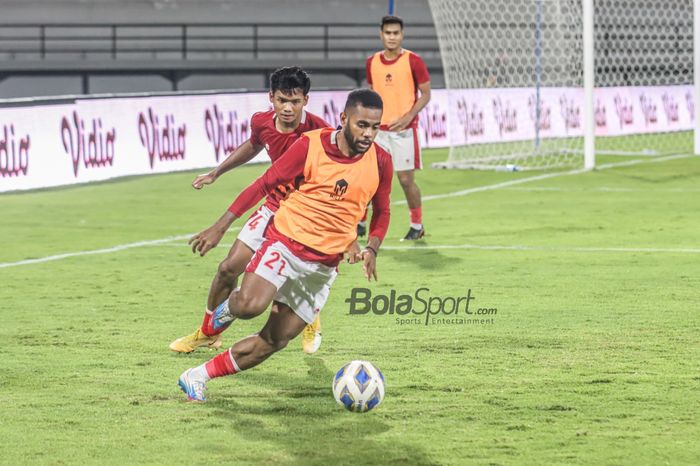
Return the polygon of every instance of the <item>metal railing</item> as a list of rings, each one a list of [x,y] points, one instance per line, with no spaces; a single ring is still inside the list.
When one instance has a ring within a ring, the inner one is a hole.
[[[279,56],[305,56],[310,58],[327,59],[368,53],[380,48],[377,24],[337,23],[330,24],[308,23],[232,23],[182,24],[150,23],[76,24],[0,24],[0,55],[5,59],[16,60],[105,59],[170,59],[191,60],[221,57],[256,59],[261,57],[272,58]],[[435,57],[439,55],[438,41],[432,23],[411,24],[405,45],[416,52]]]

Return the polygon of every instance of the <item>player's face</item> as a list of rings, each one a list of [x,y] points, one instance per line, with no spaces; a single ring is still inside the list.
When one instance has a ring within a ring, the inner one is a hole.
[[[304,95],[301,89],[295,89],[292,94],[286,94],[277,89],[274,93],[270,93],[269,97],[276,115],[279,120],[286,124],[292,124],[299,121],[303,108],[308,103],[308,95]]]
[[[387,24],[382,27],[380,34],[380,37],[386,50],[396,50],[400,48],[404,37],[404,32],[399,24]]]
[[[382,110],[373,108],[368,108],[358,105],[341,114],[341,123],[343,127],[343,134],[347,142],[352,155],[364,153],[370,148],[378,132],[382,115]]]

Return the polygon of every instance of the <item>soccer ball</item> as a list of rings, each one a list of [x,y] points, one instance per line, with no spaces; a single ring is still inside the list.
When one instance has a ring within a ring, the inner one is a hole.
[[[350,411],[355,412],[366,412],[374,408],[380,404],[384,397],[384,377],[380,370],[369,362],[365,361],[355,360],[343,366],[335,375],[332,385],[334,397],[338,403]]]

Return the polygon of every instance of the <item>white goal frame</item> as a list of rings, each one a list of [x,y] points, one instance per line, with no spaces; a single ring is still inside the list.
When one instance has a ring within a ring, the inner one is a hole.
[[[596,150],[596,96],[595,27],[595,0],[580,0],[582,33],[581,41],[582,51],[582,67],[581,67],[584,98],[581,110],[581,121],[583,128],[583,147],[569,149],[563,148],[561,153],[583,153],[583,169],[590,170],[596,166],[596,153],[600,154],[639,156],[648,156],[659,155],[655,150],[643,149],[636,151],[607,151],[600,149]],[[693,136],[692,141],[693,147],[689,150],[696,155],[700,155],[700,116],[697,110],[700,105],[700,0],[692,0],[693,14],[693,24],[692,31],[693,63],[692,92],[695,118],[692,126]],[[487,156],[472,163],[449,160],[435,165],[441,167],[462,167],[480,169],[493,169],[507,171],[511,168],[519,169],[512,165],[491,165],[491,159]],[[539,126],[537,127],[534,142],[538,152],[540,145]],[[538,73],[536,86],[537,90],[537,100],[539,103],[540,83]],[[539,52],[535,51],[536,69],[540,66]],[[539,21],[541,8],[538,3],[537,18],[539,31]],[[448,64],[443,61],[443,68],[447,74]],[[535,39],[539,51],[539,32]],[[516,154],[509,155],[516,158],[525,154]],[[538,112],[540,108],[538,103],[537,108]]]

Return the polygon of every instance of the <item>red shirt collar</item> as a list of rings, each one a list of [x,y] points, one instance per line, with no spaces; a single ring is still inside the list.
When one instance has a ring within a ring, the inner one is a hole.
[[[351,158],[343,154],[340,150],[337,144],[337,136],[340,130],[334,130],[321,133],[321,139],[322,145],[327,155],[333,160],[340,163],[354,163],[360,160],[365,155],[363,154]]]

